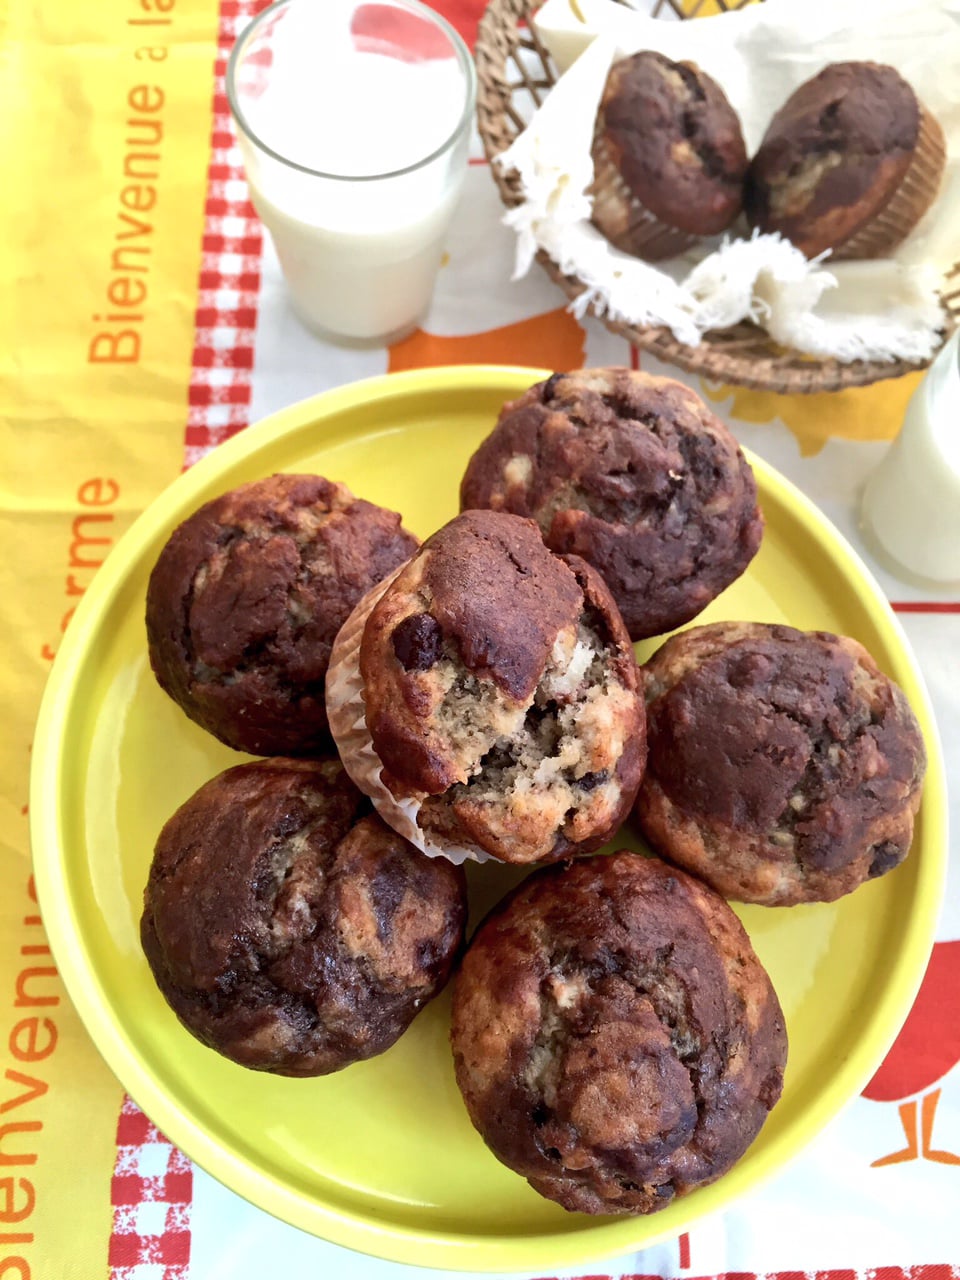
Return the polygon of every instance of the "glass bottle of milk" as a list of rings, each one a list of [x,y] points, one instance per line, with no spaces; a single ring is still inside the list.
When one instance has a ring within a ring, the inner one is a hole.
[[[899,433],[865,487],[861,512],[864,531],[885,556],[908,575],[939,583],[960,583],[960,329],[956,330],[941,350],[911,398]]]
[[[428,307],[465,170],[475,96],[475,70],[468,49],[445,20],[414,0],[282,0],[263,12],[239,38],[228,67],[227,83],[253,203],[274,241],[294,310],[311,330],[348,339],[389,342],[414,328]]]

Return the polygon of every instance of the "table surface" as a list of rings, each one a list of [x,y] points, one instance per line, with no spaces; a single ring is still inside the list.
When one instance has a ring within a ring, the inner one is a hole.
[[[43,931],[30,873],[28,779],[33,724],[47,673],[73,609],[112,544],[135,517],[180,471],[249,423],[305,397],[369,375],[431,365],[490,363],[558,368],[622,364],[679,377],[700,392],[744,444],[778,468],[821,507],[873,570],[917,654],[937,715],[949,779],[960,771],[960,594],[904,581],[875,559],[858,526],[859,494],[899,427],[917,376],[838,395],[790,398],[701,382],[638,354],[596,322],[576,323],[542,271],[511,283],[514,244],[477,141],[431,310],[419,332],[389,348],[355,349],[326,343],[307,333],[290,311],[275,254],[249,203],[222,88],[226,51],[259,4],[253,0],[108,0],[91,15],[55,0],[38,12],[28,0],[11,0],[0,56],[19,88],[21,113],[0,133],[5,193],[1,342],[0,671],[8,727],[0,738],[3,814],[0,962],[5,1076],[0,1110],[0,1276],[118,1280],[247,1280],[267,1274],[391,1278],[417,1269],[361,1256],[288,1227],[226,1190],[176,1150],[135,1106],[99,1058],[60,983]],[[573,1274],[688,1276],[824,1274],[942,1279],[960,1275],[960,1233],[954,1211],[960,1192],[960,851],[952,848],[946,898],[927,975],[903,1032],[872,1083],[786,1170],[724,1214],[699,1222],[687,1235],[625,1258],[601,1259]],[[438,0],[438,7],[472,41],[482,6],[478,0]],[[37,190],[58,192],[38,209]]]

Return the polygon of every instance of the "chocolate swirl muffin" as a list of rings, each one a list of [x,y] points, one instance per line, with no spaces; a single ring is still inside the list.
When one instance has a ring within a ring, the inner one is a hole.
[[[902,691],[879,670],[866,649],[849,637],[756,623],[720,623],[689,630],[668,640],[643,668],[649,727],[649,763],[635,811],[646,838],[660,854],[697,875],[726,897],[770,906],[833,900],[897,866],[909,852],[926,760],[921,731]]]
[[[547,544],[555,553],[580,555],[600,572],[614,596],[632,640],[666,632],[692,619],[743,572],[760,545],[763,525],[753,473],[730,432],[693,391],[674,380],[616,367],[555,374],[503,408],[496,427],[471,458],[461,484],[461,509],[490,508],[535,518]]]
[[[907,236],[936,197],[947,154],[939,123],[919,102],[912,88],[893,67],[867,62],[833,63],[799,87],[776,113],[748,170],[744,200],[748,221],[763,232],[780,232],[811,258],[829,249],[834,260],[883,256]]]
[[[401,528],[399,515],[353,497],[346,487],[318,476],[282,474],[241,486],[205,504],[178,527],[166,544],[151,575],[147,591],[146,620],[150,659],[157,681],[190,718],[232,748],[258,755],[310,755],[330,748],[324,700],[324,681],[333,639],[360,597],[414,552],[419,540]]]
[[[302,761],[279,758],[231,768],[205,784],[167,821],[158,840],[146,888],[141,926],[142,945],[159,988],[184,1027],[205,1044],[243,1066],[289,1076],[322,1075],[382,1052],[397,1040],[421,1008],[444,986],[462,943],[466,912],[464,873],[444,861],[427,859],[372,814],[336,759]]]
[[[592,221],[608,240],[626,252],[653,262],[678,254],[703,237],[717,235],[730,226],[740,212],[747,157],[739,120],[720,87],[693,62],[673,62],[660,54],[648,50],[614,62],[609,72],[597,115],[592,153],[594,166]]]
[[[752,1143],[780,1094],[787,1049],[784,1021],[775,992],[740,923],[725,902],[704,885],[656,860],[623,851],[537,872],[490,914],[471,943],[454,982],[451,1033],[457,1081],[473,1123],[496,1157],[527,1179],[535,1190],[570,1210],[594,1214],[652,1213],[725,1173]]]
[[[544,545],[533,522],[498,513],[480,511],[463,514],[430,537],[418,554],[360,606],[338,636],[327,681],[330,725],[345,765],[358,785],[370,794],[382,816],[422,849],[457,859],[492,857],[515,864],[552,860],[593,851],[612,835],[631,806],[644,764],[644,720],[634,656],[616,606],[599,576],[580,559],[558,559]]]

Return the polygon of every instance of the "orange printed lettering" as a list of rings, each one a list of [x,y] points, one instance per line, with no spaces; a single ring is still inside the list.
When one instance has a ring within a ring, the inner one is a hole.
[[[52,966],[34,967],[21,970],[17,977],[15,987],[15,1006],[19,1008],[24,1007],[36,1007],[55,1006],[60,1003],[60,995],[41,995],[31,994],[28,990],[29,980],[58,976],[56,968]]]
[[[116,502],[120,491],[119,486],[116,481],[110,478],[95,477],[84,481],[77,489],[77,500],[81,505],[90,506],[109,506]],[[68,586],[68,594],[80,594],[83,592],[71,592]]]
[[[125,245],[116,247],[111,256],[111,271],[115,273],[122,272],[147,272],[149,268],[149,262],[131,262],[129,258],[123,255],[140,254],[150,255],[150,248],[146,245]]]
[[[8,1133],[14,1133],[37,1132],[43,1129],[42,1122],[34,1120],[30,1121],[9,1122],[0,1126],[0,1165],[11,1165],[34,1164],[38,1158],[36,1153],[11,1154],[4,1150],[3,1145]]]
[[[88,355],[88,363],[135,363],[139,360],[140,350],[140,337],[134,330],[126,329],[113,334],[106,332],[96,334],[90,344]]]
[[[35,1193],[32,1183],[27,1179],[23,1178],[15,1179],[8,1176],[0,1179],[0,1222],[11,1223],[22,1221],[32,1213],[35,1205]],[[15,1204],[15,1181],[25,1194],[25,1201],[19,1206]]]
[[[102,564],[114,538],[112,527],[102,529],[98,537],[86,527],[92,522],[112,526],[115,516],[110,512],[96,512],[86,511],[75,517],[71,526],[72,540],[69,547],[67,568],[94,571]],[[92,477],[79,484],[76,494],[77,502],[83,507],[108,507],[114,504],[120,496],[120,487],[114,479],[107,477]],[[73,601],[84,594],[88,584],[77,574],[69,572],[65,576],[65,596]],[[77,606],[72,605],[60,619],[60,632],[65,631]],[[44,660],[51,661],[56,657],[55,647],[45,643],[40,651]],[[44,949],[22,954],[49,954],[49,949]]]
[[[137,131],[139,136],[126,138],[126,145],[131,148],[135,147],[156,146],[163,140],[164,128],[162,119],[153,119],[134,118],[127,120],[127,129],[133,131]]]
[[[159,204],[158,182],[165,126],[162,112],[167,98],[161,86],[139,83],[126,92],[126,106],[133,114],[125,120],[126,129],[121,163],[123,179],[117,195],[116,226],[110,260],[111,277],[104,287],[111,314],[94,313],[91,318],[98,327],[88,342],[87,363],[103,365],[138,364],[141,358],[142,337],[134,325],[144,323],[146,316],[134,310],[147,302],[149,289],[146,278],[151,268],[153,224],[138,215],[149,213]],[[166,46],[144,46],[136,51],[137,59],[161,62],[168,56]],[[143,11],[165,14],[174,8],[175,0],[140,0]],[[169,25],[168,17],[128,18],[129,24],[143,26]],[[105,328],[107,324],[124,328]]]
[[[0,1177],[0,1280],[9,1277],[31,1280],[31,1266],[27,1259],[14,1252],[17,1247],[33,1244],[36,1236],[25,1228],[36,1208],[37,1194],[34,1180],[9,1174]],[[19,1016],[8,1033],[8,1043],[12,1056],[21,1062],[36,1062],[49,1057],[56,1048],[58,1037],[56,1024],[46,1016]],[[0,1123],[0,1168],[36,1165],[38,1161],[37,1140],[27,1136],[42,1133],[44,1126],[43,1120],[23,1118]],[[50,1086],[42,1079],[8,1067],[4,1073],[4,1083],[14,1091],[0,1103],[0,1115],[16,1110],[21,1113],[46,1095]],[[47,1005],[59,1003],[59,995],[42,994],[41,980],[57,975],[56,968],[49,966],[24,968],[16,978],[14,1005]],[[37,896],[34,878],[30,875],[25,886],[32,905],[21,918],[23,925],[32,931],[32,939],[19,947],[22,958],[51,954],[42,931],[42,919],[36,908]]]
[[[11,1030],[8,1043],[12,1056],[22,1062],[33,1062],[40,1061],[49,1056],[56,1047],[58,1035],[56,1025],[48,1018],[32,1017],[21,1019]],[[44,1037],[41,1041],[41,1028]]]
[[[83,526],[90,522],[105,522],[112,525],[114,517],[111,513],[85,513],[75,517],[71,525],[72,539],[69,550],[69,568],[98,568],[105,557],[105,552],[97,558],[87,559],[81,558],[81,553],[86,551],[89,556],[89,548],[95,546],[109,546],[112,540],[110,535],[104,536],[93,536],[86,533]],[[99,553],[93,553],[95,557]]]
[[[125,177],[148,183],[155,181],[158,175],[159,152],[137,152],[131,151],[125,156],[123,172]],[[145,188],[146,194],[142,195],[128,187],[122,190],[120,194],[121,203],[127,207],[140,211],[148,211],[156,201],[156,190],[152,187]]]
[[[143,301],[147,293],[147,288],[143,281],[132,277],[120,276],[112,280],[107,290],[108,299],[114,306],[122,308],[136,307]]]
[[[153,229],[150,223],[141,222],[139,219],[131,217],[129,214],[121,211],[118,215],[120,220],[132,228],[129,232],[118,232],[116,239],[121,240],[130,239],[136,236],[151,234]]]
[[[4,1101],[0,1106],[0,1114],[33,1101],[46,1093],[48,1086],[45,1082],[19,1072],[9,1067],[4,1074],[4,1078],[12,1083],[23,1086],[23,1092]]]
[[[132,111],[140,113],[150,113],[160,110],[164,104],[165,96],[162,89],[158,86],[137,85],[130,89],[127,100]],[[157,0],[157,8],[162,10],[160,0]]]
[[[140,212],[148,212],[153,208],[156,202],[157,194],[155,186],[137,183],[124,187],[120,194],[121,203],[127,208]],[[156,153],[142,153],[138,155],[132,153],[128,158],[129,163],[138,159],[157,158]],[[125,176],[142,177],[155,177],[157,173],[143,174],[129,174],[125,172]],[[137,305],[137,303],[117,303],[118,306],[126,306]]]

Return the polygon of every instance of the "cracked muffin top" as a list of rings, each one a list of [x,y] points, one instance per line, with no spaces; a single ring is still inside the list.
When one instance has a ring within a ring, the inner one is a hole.
[[[306,755],[330,748],[324,699],[324,680],[334,637],[359,598],[416,550],[419,540],[401,528],[399,515],[354,497],[346,487],[318,476],[282,474],[241,486],[205,504],[176,529],[161,552],[147,587],[146,621],[150,660],[159,684],[193,720],[232,748],[258,755]]]
[[[902,690],[879,670],[868,652],[852,638],[757,623],[720,623],[691,629],[667,641],[642,669],[648,713],[649,763],[635,811],[644,833],[657,852],[696,874],[727,897],[769,905],[833,900],[899,865],[909,850],[926,761],[921,731]]]
[[[732,909],[706,886],[654,859],[622,851],[537,872],[495,908],[474,937],[453,983],[451,1036],[457,1080],[473,1124],[496,1156],[545,1196],[574,1211],[598,1214],[651,1213],[725,1173],[751,1144],[781,1092],[787,1045],[783,1016],[772,985]]]
[[[336,758],[308,761],[277,758],[231,768],[202,786],[165,825],[158,840],[145,893],[141,941],[158,986],[180,1021],[203,1043],[246,1067],[294,1076],[325,1074],[384,1051],[402,1034],[420,1008],[443,988],[462,943],[466,911],[464,873],[446,862],[426,858],[373,815]]]
[[[911,163],[920,133],[921,109],[913,89],[893,67],[868,62],[842,62],[829,65],[795,91],[774,116],[751,163],[745,190],[745,208],[750,222],[765,232],[779,231],[811,258],[829,248],[839,248],[885,207],[899,187]]]
[[[600,572],[616,601],[632,640],[666,632],[690,620],[742,573],[760,545],[763,526],[753,472],[730,432],[693,391],[675,380],[616,367],[555,374],[504,406],[495,428],[470,459],[461,484],[461,507],[503,510],[535,519],[548,546],[556,553],[580,555]]]
[[[610,163],[621,181],[625,200],[636,199],[661,222],[695,236],[716,235],[728,227],[740,211],[747,156],[738,117],[718,84],[692,62],[675,62],[654,51],[643,51],[613,63],[602,95],[595,130],[595,161],[599,170]],[[601,226],[602,231],[630,252],[630,204],[624,203],[624,228]]]
[[[544,545],[534,522],[491,511],[465,512],[433,535],[390,583],[366,619],[359,648],[366,727],[380,768],[379,783],[394,799],[416,803],[419,831],[511,863],[550,860],[593,850],[611,836],[633,802],[645,758],[643,708],[634,656],[618,610],[599,576],[581,560],[555,557]],[[338,742],[351,773],[350,750]],[[362,768],[354,777],[364,787]]]

